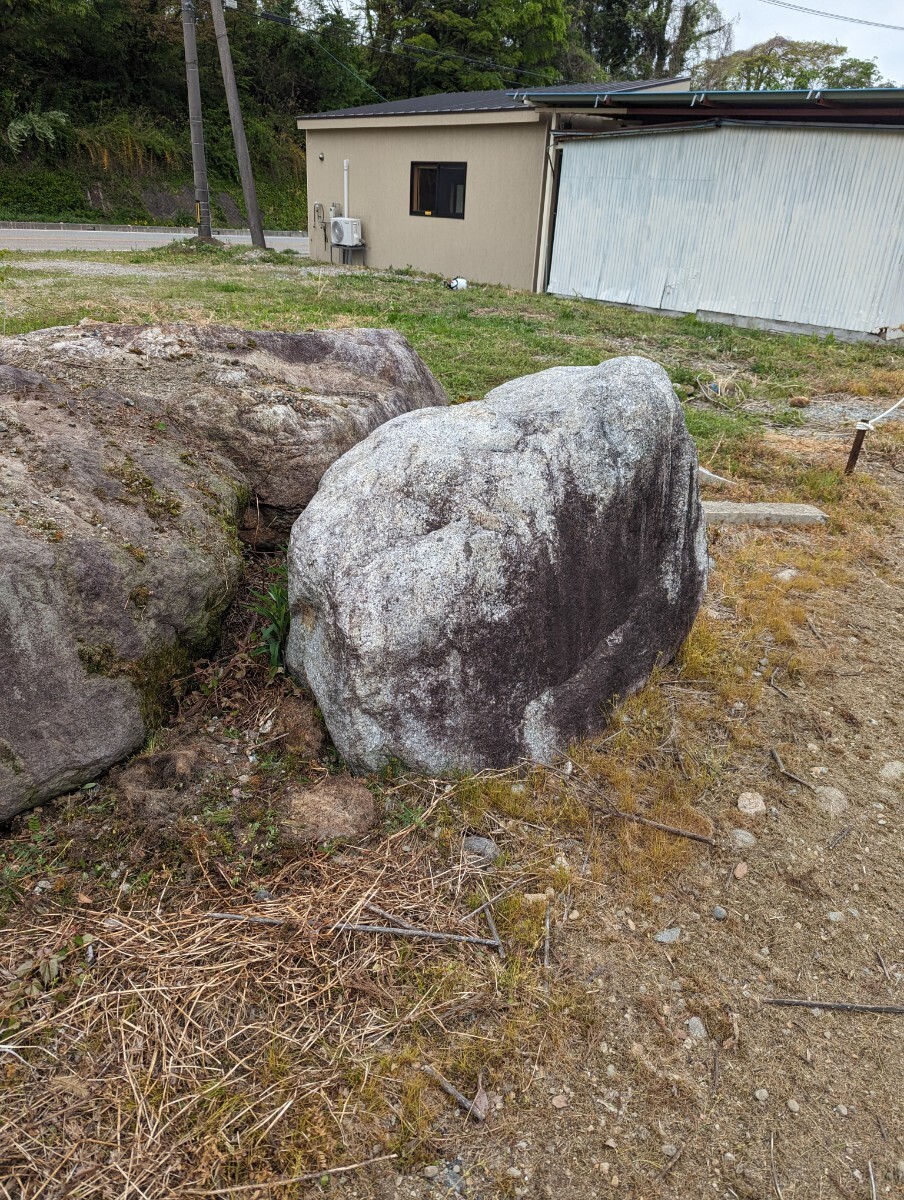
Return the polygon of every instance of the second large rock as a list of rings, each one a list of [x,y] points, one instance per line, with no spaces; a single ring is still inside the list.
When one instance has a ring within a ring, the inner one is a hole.
[[[646,359],[621,357],[592,368],[557,368],[507,383],[473,404],[412,412],[386,423],[341,458],[323,477],[318,492],[293,528],[290,550],[290,669],[313,689],[338,750],[353,768],[373,770],[394,759],[429,772],[506,766],[523,758],[549,762],[572,741],[601,727],[610,703],[642,687],[656,664],[673,658],[690,629],[705,589],[707,554],[696,480],[697,455],[666,372]]]

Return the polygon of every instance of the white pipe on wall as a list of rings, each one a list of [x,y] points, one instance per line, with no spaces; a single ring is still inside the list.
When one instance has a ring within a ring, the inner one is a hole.
[[[343,216],[349,217],[349,159],[343,160],[343,173],[344,177],[343,182],[344,187],[343,198]]]

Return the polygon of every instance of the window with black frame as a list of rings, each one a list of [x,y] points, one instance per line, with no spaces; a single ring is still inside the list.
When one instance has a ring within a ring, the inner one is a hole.
[[[434,163],[412,162],[411,167],[410,202],[410,215],[463,219],[464,215],[466,175],[467,163]]]

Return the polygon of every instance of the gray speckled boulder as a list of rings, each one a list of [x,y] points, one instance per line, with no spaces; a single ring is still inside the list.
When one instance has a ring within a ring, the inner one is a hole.
[[[449,403],[446,394],[404,337],[394,330],[367,329],[294,333],[242,330],[220,325],[130,325],[86,321],[74,326],[45,329],[4,340],[0,359],[37,370],[51,370],[54,377],[79,389],[86,382],[137,401],[143,395],[155,398],[168,425],[186,437],[216,448],[248,483],[252,495],[239,531],[244,540],[259,547],[285,543],[293,521],[313,496],[324,470],[384,421],[415,408]]]
[[[641,687],[656,663],[673,657],[690,629],[705,589],[707,554],[697,487],[697,455],[666,372],[648,359],[618,358],[592,368],[555,368],[502,385],[478,403],[411,413],[385,424],[340,459],[324,476],[314,499],[294,526],[290,546],[290,670],[311,685],[340,754],[356,769],[375,769],[394,758],[429,772],[500,767],[525,757],[548,762],[571,741],[602,726],[609,703]]]

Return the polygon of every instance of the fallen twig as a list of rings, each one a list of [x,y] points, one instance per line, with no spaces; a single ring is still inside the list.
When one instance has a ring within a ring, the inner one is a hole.
[[[544,921],[543,969],[548,971],[550,966],[551,917],[552,905],[547,903]]]
[[[676,1165],[683,1154],[686,1143],[681,1145],[675,1153],[653,1178],[652,1182],[656,1183],[662,1180]]]
[[[626,812],[614,806],[597,786],[587,770],[579,763],[573,764],[582,772],[591,788],[605,803],[597,804],[590,800],[589,804],[603,815],[618,818],[648,826],[670,834],[710,845],[715,847],[716,843],[714,839],[702,834],[671,826],[637,814]],[[570,778],[563,772],[556,772],[566,778]]]
[[[498,942],[492,939],[475,936],[425,930],[412,927],[378,926],[356,924],[342,922],[331,927],[331,932],[355,932],[392,935],[392,936],[418,938],[426,940],[455,942],[489,946],[498,950],[499,946]]]
[[[828,849],[835,849],[852,831],[854,825],[849,825],[839,832],[828,844]]]
[[[491,934],[495,940],[500,959],[504,961],[506,957],[506,951],[500,938],[491,907],[485,908],[485,917]]]
[[[402,928],[411,929],[416,928],[406,921],[384,910],[378,906],[370,902],[365,902],[364,907],[369,911],[388,920]]]
[[[806,780],[787,770],[778,752],[774,747],[770,747],[770,754],[777,766],[780,773],[800,785],[815,792],[815,786]]]
[[[286,924],[283,919],[263,917],[237,913],[220,913],[214,912],[206,914],[207,919],[212,919],[243,922],[276,926],[280,926]]]
[[[808,615],[806,621],[807,626],[820,643],[824,646],[828,646],[826,640],[822,634],[817,629]]]
[[[479,1122],[484,1122],[485,1116],[475,1106],[473,1102],[466,1097],[429,1064],[422,1065],[422,1071],[435,1081],[440,1088],[456,1102],[466,1115]]]
[[[333,1176],[349,1172],[375,1163],[397,1159],[398,1153],[389,1153],[344,1166],[319,1170],[294,1177],[231,1186],[218,1189],[186,1189],[186,1194],[195,1196],[208,1197],[226,1196],[241,1192],[282,1187],[297,1183],[317,1180],[325,1176]]]
[[[891,976],[881,952],[875,948],[874,952],[877,959],[887,980],[892,983]]]
[[[873,1166],[873,1165],[870,1159],[868,1162],[868,1170],[870,1182],[871,1196],[871,1200],[877,1200],[877,1190]]]
[[[774,1148],[774,1131],[770,1131],[770,1143],[769,1147],[770,1153],[770,1163],[772,1179],[773,1184],[778,1200],[784,1200],[783,1195],[778,1180],[775,1163]]]
[[[775,690],[786,699],[790,700],[790,696],[785,690],[775,683],[775,677],[779,668],[776,668],[773,672],[768,682],[769,686]]]
[[[767,1005],[782,1007],[792,1007],[815,1008],[830,1010],[873,1013],[900,1015],[904,1015],[904,1006],[886,1005],[876,1005],[846,1002],[836,1002],[792,999],[786,998],[770,998],[762,1001]]]

